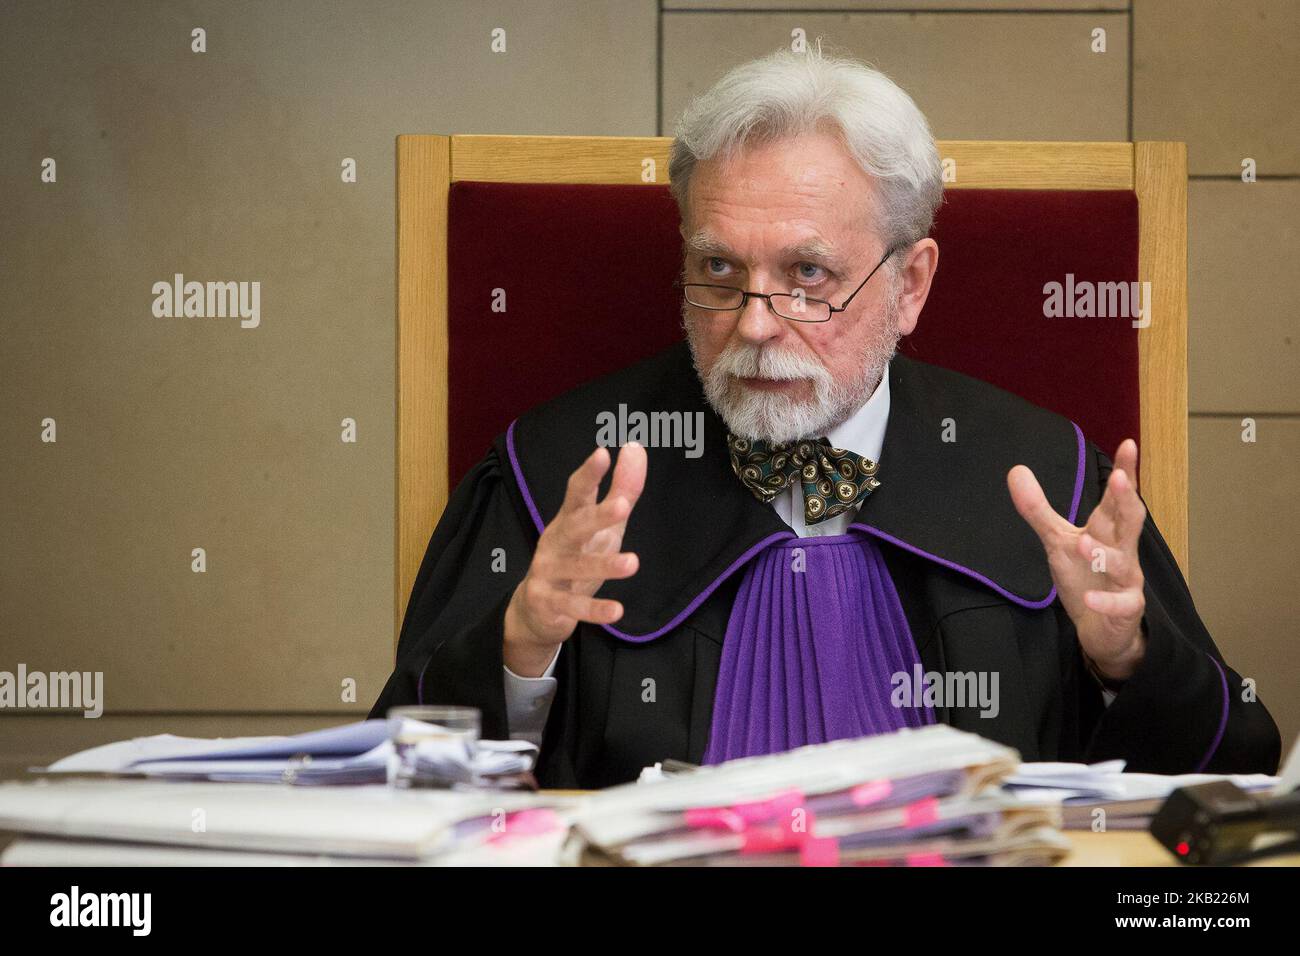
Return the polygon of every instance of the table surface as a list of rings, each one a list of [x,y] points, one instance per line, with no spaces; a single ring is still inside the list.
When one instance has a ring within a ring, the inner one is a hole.
[[[1088,831],[1064,831],[1074,848],[1060,865],[1080,867],[1124,867],[1180,866],[1174,856],[1145,831],[1118,831],[1099,833]],[[1247,864],[1253,866],[1300,866],[1300,854],[1285,854]]]
[[[1088,831],[1064,831],[1074,849],[1059,865],[1070,867],[1162,867],[1179,865],[1173,856],[1144,831],[1120,831],[1105,833],[1096,833]],[[1248,865],[1257,866],[1300,866],[1300,854],[1289,854],[1259,861]],[[22,839],[22,834],[0,831],[0,853],[14,840]],[[168,848],[168,860],[174,860],[173,852],[184,848]]]

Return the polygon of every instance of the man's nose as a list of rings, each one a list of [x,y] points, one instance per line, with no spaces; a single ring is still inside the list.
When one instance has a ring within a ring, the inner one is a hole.
[[[763,344],[779,338],[785,330],[785,320],[776,315],[770,308],[767,300],[756,296],[750,296],[743,307],[737,325],[737,332],[744,341],[754,344]]]

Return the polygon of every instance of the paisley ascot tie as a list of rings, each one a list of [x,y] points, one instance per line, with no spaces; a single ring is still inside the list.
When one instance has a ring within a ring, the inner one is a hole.
[[[876,476],[878,464],[851,451],[831,447],[826,438],[804,439],[789,443],[770,443],[760,440],[750,440],[727,433],[728,448],[734,472],[759,501],[769,503],[781,492],[798,480],[802,483],[805,524],[811,525],[843,513],[857,506],[881,485]]]

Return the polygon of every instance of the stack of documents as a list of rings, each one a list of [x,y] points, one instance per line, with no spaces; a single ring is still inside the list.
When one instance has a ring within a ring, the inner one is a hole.
[[[301,788],[262,784],[229,785],[203,782],[73,779],[55,781],[48,778],[34,783],[0,783],[0,830],[83,841],[72,854],[69,843],[43,842],[46,861],[168,862],[150,847],[165,846],[209,851],[208,862],[220,859],[219,850],[417,862],[480,848],[481,853],[527,845],[532,839],[564,828],[555,811],[565,805],[564,799],[527,792],[432,790],[398,790],[385,786]],[[244,855],[243,863],[259,861]],[[5,863],[15,862],[6,852]]]
[[[1008,747],[941,724],[889,734],[809,746],[779,754],[747,758],[600,792],[579,809],[564,852],[567,863],[634,865],[997,865],[1054,863],[1071,847],[1058,830],[1059,810],[1054,806],[1027,804],[1002,791],[999,783],[1018,767],[1018,754]]]
[[[1062,805],[1063,826],[1067,829],[1146,829],[1151,818],[1173,791],[1182,787],[1226,779],[1244,790],[1257,793],[1269,791],[1279,784],[1280,778],[1263,774],[1227,775],[1196,773],[1173,775],[1124,772],[1125,760],[1113,760],[1090,765],[1075,763],[1025,763],[1004,781],[1006,788],[1025,803]]]
[[[307,785],[383,783],[387,778],[389,764],[396,759],[388,720],[375,719],[287,737],[201,739],[159,735],[104,745],[65,758],[44,769],[46,773],[135,775],[163,779]],[[415,764],[423,779],[444,784],[512,788],[533,786],[531,772],[538,754],[536,746],[525,741],[479,741],[472,754],[443,740],[420,740],[415,747]]]

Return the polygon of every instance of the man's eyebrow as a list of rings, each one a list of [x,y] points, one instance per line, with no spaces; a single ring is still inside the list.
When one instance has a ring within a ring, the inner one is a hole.
[[[839,257],[831,246],[820,239],[811,238],[782,249],[779,255],[781,259],[799,258],[820,260],[829,264],[838,265],[840,261]],[[707,233],[700,231],[689,237],[686,241],[687,247],[694,252],[731,259],[737,258],[734,252],[724,243]]]

